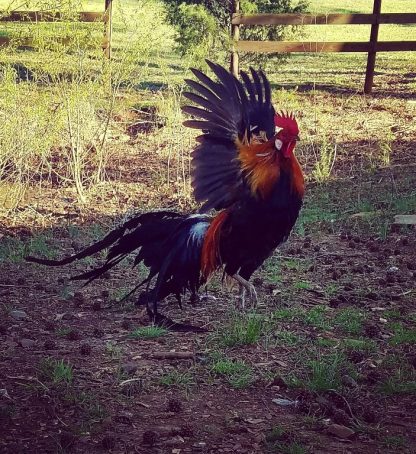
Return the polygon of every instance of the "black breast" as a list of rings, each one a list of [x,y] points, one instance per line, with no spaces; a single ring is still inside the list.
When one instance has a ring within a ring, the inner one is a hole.
[[[222,229],[220,248],[221,258],[227,274],[232,275],[238,273],[247,280],[252,274],[272,253],[276,247],[287,239],[297,219],[302,203],[302,198],[292,190],[289,174],[282,173],[270,196],[265,200],[254,197],[248,194],[237,204],[230,209],[230,213]]]

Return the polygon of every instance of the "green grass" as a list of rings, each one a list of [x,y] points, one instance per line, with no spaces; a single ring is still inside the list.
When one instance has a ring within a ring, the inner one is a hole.
[[[329,321],[327,318],[327,307],[320,305],[318,305],[305,312],[303,319],[305,323],[321,330],[327,330],[331,327]]]
[[[46,358],[41,361],[39,367],[39,374],[41,379],[45,380],[54,384],[64,384],[68,385],[72,383],[73,379],[73,367],[70,363],[63,360],[58,360],[51,358]]]
[[[292,308],[284,308],[275,310],[272,314],[272,320],[281,321],[288,321],[293,320],[301,316],[303,312],[302,313],[302,309],[290,307]]]
[[[254,344],[259,341],[265,326],[265,322],[262,316],[254,313],[246,314],[233,313],[229,318],[217,332],[215,336],[214,336],[221,346],[231,347]]]
[[[50,259],[56,258],[56,252],[50,244],[50,239],[44,235],[36,235],[26,241],[19,238],[9,237],[2,238],[0,241],[0,262],[7,262],[18,263],[23,261],[25,256],[30,255],[44,257]]]
[[[72,328],[68,327],[60,327],[56,329],[56,335],[60,337],[66,337],[72,330]]]
[[[215,375],[224,376],[232,388],[241,389],[249,387],[254,382],[254,376],[251,367],[245,362],[241,360],[236,360],[230,359],[221,355],[214,355],[213,361],[211,365],[211,370]]]
[[[385,380],[379,384],[378,389],[381,393],[388,395],[404,395],[408,394],[412,395],[416,395],[416,379],[410,380],[408,378],[408,373],[400,369],[398,369],[393,375]]]
[[[344,357],[337,353],[323,356],[315,360],[311,360],[308,365],[309,370],[308,377],[305,382],[306,388],[312,391],[323,392],[332,389],[336,390],[341,388],[341,378],[342,368],[344,364]]]
[[[408,446],[408,441],[404,436],[400,435],[388,435],[384,437],[383,436],[382,442],[383,446],[387,448],[394,449],[403,448],[407,446]]]
[[[167,387],[190,388],[196,384],[194,375],[190,372],[175,370],[167,373],[162,376],[159,380],[159,382],[162,386]]]
[[[285,330],[279,330],[274,333],[274,335],[276,340],[276,344],[279,345],[280,344],[288,346],[296,346],[304,342],[303,338],[300,335],[293,331]]]
[[[296,434],[291,430],[286,429],[282,426],[274,426],[270,431],[266,433],[266,441],[268,452],[287,454],[305,454],[308,452],[305,446],[296,441]]]
[[[343,332],[350,334],[357,335],[361,333],[363,328],[363,324],[365,317],[363,313],[359,310],[355,308],[351,307],[346,308],[342,309],[335,315],[334,324]]]
[[[165,328],[157,326],[144,326],[146,327],[141,327],[134,330],[129,334],[129,337],[135,339],[151,339],[160,337],[166,335],[169,331]]]
[[[408,344],[412,345],[416,343],[416,329],[408,329],[404,327],[402,323],[395,322],[392,326],[394,332],[393,336],[389,340],[391,344],[397,346],[397,345]]]
[[[312,288],[312,284],[310,282],[304,281],[298,281],[293,284],[293,288],[297,290],[308,290]]]
[[[344,349],[352,351],[368,352],[374,352],[377,348],[376,342],[370,339],[366,338],[359,338],[357,339],[353,338],[343,339],[341,345]]]

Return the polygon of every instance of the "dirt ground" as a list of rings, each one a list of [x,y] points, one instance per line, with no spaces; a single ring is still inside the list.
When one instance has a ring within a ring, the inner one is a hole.
[[[95,189],[89,205],[80,210],[73,190],[49,185],[41,195],[33,191],[12,216],[2,218],[0,265],[0,453],[102,452],[127,453],[365,453],[416,452],[416,343],[415,322],[416,237],[414,228],[392,227],[392,214],[407,213],[416,199],[414,166],[415,158],[414,139],[408,137],[395,144],[403,153],[393,155],[390,166],[363,173],[351,169],[356,163],[346,151],[334,173],[341,178],[322,186],[309,183],[304,211],[295,234],[253,278],[261,299],[259,307],[242,314],[236,307],[236,289],[215,279],[207,288],[211,296],[192,306],[187,300],[181,311],[174,300],[162,303],[161,311],[174,319],[207,329],[205,333],[139,331],[150,324],[141,306],[135,306],[134,297],[118,303],[144,270],[130,270],[131,261],[85,288],[68,280],[70,276],[95,264],[93,259],[61,268],[47,268],[24,262],[26,253],[56,257],[73,253],[103,234],[119,216],[134,207],[141,211],[156,207],[190,210],[192,205],[167,186],[157,184],[166,170],[166,160],[152,151],[142,150],[140,163],[125,146],[115,154],[108,170],[108,182]],[[137,138],[129,145],[136,151]]]

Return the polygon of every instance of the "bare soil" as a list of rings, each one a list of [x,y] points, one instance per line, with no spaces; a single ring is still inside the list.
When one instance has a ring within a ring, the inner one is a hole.
[[[68,282],[68,278],[96,262],[84,262],[64,268],[46,268],[26,263],[21,259],[27,249],[42,254],[70,255],[111,227],[115,219],[133,207],[144,210],[159,206],[188,210],[193,206],[172,187],[159,183],[166,170],[166,156],[144,148],[136,160],[137,141],[134,119],[126,128],[136,136],[129,145],[118,148],[108,169],[109,181],[90,192],[90,205],[79,207],[73,189],[47,186],[41,196],[33,190],[15,214],[3,217],[0,283],[0,453],[106,452],[147,453],[365,453],[416,452],[415,338],[397,340],[397,322],[408,334],[415,331],[416,238],[414,228],[392,228],[390,215],[384,234],[376,223],[386,221],[378,216],[391,186],[407,189],[410,196],[415,185],[414,167],[415,151],[411,138],[397,144],[403,152],[394,154],[391,166],[359,174],[346,145],[344,158],[337,162],[336,175],[345,177],[323,186],[309,184],[304,214],[317,209],[316,218],[305,218],[302,231],[298,231],[254,277],[261,303],[256,311],[272,324],[253,344],[225,347],[218,342],[218,332],[227,332],[235,304],[235,289],[214,280],[207,289],[216,299],[206,299],[193,306],[187,302],[181,311],[173,299],[163,303],[160,310],[174,319],[206,328],[208,333],[169,333],[153,339],[134,339],[129,334],[136,328],[150,324],[142,308],[131,299],[121,304],[117,302],[138,278],[128,263],[86,288]],[[322,358],[329,357],[351,338],[372,342],[375,350],[343,349],[356,374],[342,372],[343,382],[338,389],[314,390],[306,381],[309,349]],[[252,380],[240,389],[212,369],[212,354],[219,350],[229,358],[244,361],[252,369]],[[365,319],[357,332],[349,333],[336,317],[347,308],[361,311]],[[52,359],[72,365],[72,380],[60,381],[48,372]],[[366,212],[348,203],[369,190],[381,196]],[[295,307],[304,315],[278,319],[272,317],[274,312]],[[323,215],[337,202],[340,215],[333,223]],[[280,332],[291,332],[295,338],[293,344],[280,339]],[[336,432],[334,424],[351,429],[351,433]],[[387,393],[385,383],[394,378],[395,387]],[[323,307],[321,318],[307,317]],[[323,194],[332,194],[331,199],[322,198]],[[396,375],[403,368],[407,375]],[[272,400],[285,399],[279,405]],[[296,375],[304,380],[290,380]]]

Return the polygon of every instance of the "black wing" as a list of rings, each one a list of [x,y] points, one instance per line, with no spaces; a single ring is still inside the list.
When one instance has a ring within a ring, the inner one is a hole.
[[[249,144],[253,134],[259,135],[264,130],[269,139],[274,133],[274,111],[271,101],[270,84],[262,71],[251,70],[252,81],[247,74],[242,72],[243,84],[223,67],[207,60],[207,63],[219,81],[213,80],[197,69],[192,70],[197,80],[185,80],[194,91],[183,94],[197,106],[184,106],[182,111],[198,119],[184,121],[185,126],[202,130],[203,134],[197,138],[199,145],[192,153],[192,184],[196,201],[204,203],[200,211],[206,211],[213,208],[219,210],[228,207],[241,197],[245,186],[239,156],[239,148],[242,143]]]

